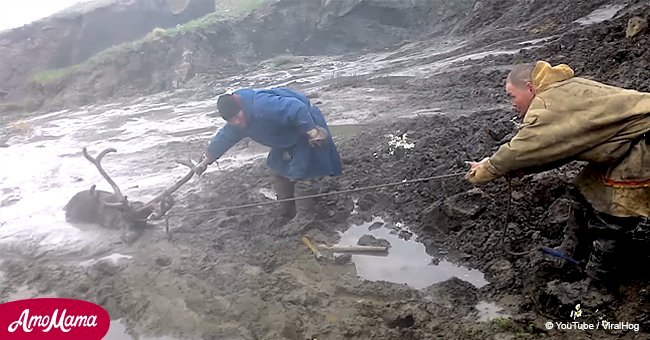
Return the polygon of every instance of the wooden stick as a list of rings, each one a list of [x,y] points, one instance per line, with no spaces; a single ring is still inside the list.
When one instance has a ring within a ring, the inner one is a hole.
[[[318,251],[318,250],[314,245],[310,238],[306,236],[303,236],[302,239],[303,242],[314,255],[318,261],[325,257]]]
[[[348,245],[334,245],[330,246],[323,244],[318,245],[319,249],[327,250],[335,252],[387,252],[389,248],[382,246],[370,246]]]

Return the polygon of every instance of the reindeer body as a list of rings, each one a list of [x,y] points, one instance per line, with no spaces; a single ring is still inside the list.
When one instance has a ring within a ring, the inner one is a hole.
[[[194,175],[194,165],[183,163],[191,169],[189,173],[173,186],[151,201],[145,204],[137,201],[130,202],[121,193],[118,186],[114,183],[101,167],[100,162],[104,155],[110,152],[115,152],[115,149],[105,149],[96,159],[89,156],[83,147],[83,155],[96,166],[102,175],[114,189],[114,193],[95,189],[96,185],[92,185],[90,189],[79,192],[72,197],[64,208],[67,222],[96,224],[109,229],[122,230],[124,239],[129,242],[133,241],[147,225],[147,219],[151,216],[160,218],[174,205],[170,195]]]
[[[63,209],[66,211],[66,221],[76,223],[91,223],[98,224],[107,228],[114,228],[119,215],[119,211],[114,209],[105,209],[99,199],[112,203],[116,203],[117,201],[113,193],[99,190],[94,190],[94,184],[91,189],[79,192],[73,196]]]

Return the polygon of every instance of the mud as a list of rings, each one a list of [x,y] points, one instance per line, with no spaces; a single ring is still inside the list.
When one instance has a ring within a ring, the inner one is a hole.
[[[1,233],[1,301],[37,296],[73,297],[95,302],[107,309],[115,326],[110,329],[114,338],[206,339],[432,339],[615,339],[644,339],[650,330],[650,286],[642,257],[632,259],[638,269],[628,270],[619,295],[613,297],[594,291],[581,295],[577,286],[582,277],[575,269],[554,269],[534,247],[560,244],[571,180],[582,164],[569,164],[563,168],[512,180],[512,207],[506,216],[508,187],[504,181],[475,188],[464,181],[461,176],[346,195],[330,196],[321,203],[323,218],[303,231],[318,243],[356,244],[366,234],[391,243],[388,257],[355,254],[346,259],[317,261],[300,240],[300,234],[276,225],[273,206],[214,212],[208,210],[254,202],[269,202],[273,196],[269,175],[260,157],[265,150],[238,146],[221,165],[183,187],[177,194],[166,234],[164,221],[153,225],[132,246],[119,243],[106,231],[51,223],[57,229],[98,241],[61,246],[65,251],[44,251],[43,245],[59,243],[52,232],[35,242],[29,234]],[[499,40],[490,32],[464,39],[434,38],[409,42],[388,51],[335,57],[301,57],[283,79],[278,68],[218,80],[218,87],[285,84],[304,89],[332,120],[343,125],[333,129],[344,166],[344,176],[324,184],[323,191],[336,190],[467,171],[464,161],[483,159],[513,134],[515,126],[502,86],[509,64],[543,58],[572,65],[579,75],[640,90],[648,90],[648,33],[626,40],[625,27],[631,15],[648,15],[648,7],[632,4],[606,21],[573,22],[599,8],[599,4],[578,7],[579,16],[535,33],[515,30]],[[128,152],[116,167],[119,179],[133,183],[142,178],[128,171],[136,166],[146,180],[133,189],[135,196],[152,196],[151,185],[169,180],[169,159],[191,156],[198,157],[209,133],[211,101],[190,105],[179,93],[148,100],[95,107],[93,124]],[[588,314],[615,322],[640,323],[641,332],[575,331],[546,330],[545,321],[571,321],[570,310],[579,302]],[[20,131],[4,132],[8,147],[0,150],[15,158],[28,160],[25,146],[34,141]],[[15,186],[6,185],[7,210],[20,204],[32,173],[24,173]],[[414,148],[391,153],[388,134],[405,134]],[[62,147],[69,165],[83,161],[64,138],[45,146]],[[13,216],[0,226],[5,231],[28,218]],[[487,1],[485,15],[502,13]],[[567,297],[555,293],[558,286],[569,286]],[[42,215],[33,225],[48,226]],[[44,117],[33,126],[53,124]],[[561,18],[562,7],[547,15]],[[175,118],[176,130],[163,123]],[[316,73],[330,62],[331,70]],[[249,158],[236,160],[237,151]],[[529,252],[516,256],[508,251]]]

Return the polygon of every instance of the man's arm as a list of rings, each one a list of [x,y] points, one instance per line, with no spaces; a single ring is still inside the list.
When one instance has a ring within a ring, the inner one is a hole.
[[[205,150],[203,159],[196,168],[195,171],[199,175],[204,172],[209,164],[211,164],[218,159],[233,146],[243,138],[240,132],[235,128],[227,124],[223,127],[222,127],[212,139]]]
[[[528,112],[520,129],[510,142],[501,146],[488,160],[473,172],[479,177],[470,175],[470,181],[474,183],[483,183],[514,172],[529,172],[533,170],[547,169],[551,165],[555,166],[563,164],[606,140],[612,136],[612,129],[598,129],[593,122],[588,121],[582,117],[568,112],[556,112],[546,109],[535,109]]]
[[[547,109],[536,109],[528,112],[524,121],[518,132],[511,141],[501,146],[494,155],[490,157],[490,161],[498,173],[505,174],[530,168],[544,167],[549,164],[553,164],[573,157],[591,148],[602,141],[602,137],[595,131],[590,131],[591,124],[580,117],[569,112],[558,113]]]

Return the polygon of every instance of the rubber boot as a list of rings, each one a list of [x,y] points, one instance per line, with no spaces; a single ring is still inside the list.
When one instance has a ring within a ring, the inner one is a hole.
[[[617,240],[611,239],[597,239],[592,242],[592,249],[587,263],[585,267],[585,273],[593,280],[604,283],[612,280],[615,275],[617,267],[616,252]]]
[[[316,212],[317,198],[308,198],[306,199],[299,199],[295,201],[296,207],[296,219],[299,219],[309,221],[316,219],[317,211]],[[317,183],[317,179],[307,179],[303,180],[299,180],[295,182],[295,193],[296,197],[299,197],[315,195],[318,193]]]
[[[617,217],[602,213],[595,213],[590,220],[588,225],[590,234],[594,235],[594,239],[588,261],[585,267],[585,274],[595,282],[605,287],[611,291],[618,291],[619,279],[619,274],[618,269],[621,256],[619,246],[624,241],[626,233],[634,229],[639,224],[640,219],[636,217]]]
[[[288,237],[303,234],[307,229],[319,228],[317,224],[317,199],[313,198],[308,198],[306,199],[298,199],[295,201],[296,211],[295,217],[282,228],[277,231],[282,237]],[[300,197],[314,195],[318,193],[317,184],[317,180],[311,179],[295,181],[295,197],[298,198]]]
[[[579,199],[576,199],[572,201],[570,213],[564,229],[562,244],[553,248],[575,259],[582,258],[583,255],[581,249],[586,247],[585,242],[581,242],[584,238],[584,234],[586,229],[591,211],[591,207],[586,204]],[[550,260],[555,268],[564,268],[570,263],[565,260],[560,258],[555,257]]]
[[[277,200],[280,200],[294,198],[294,187],[295,183],[287,178],[282,176],[275,175],[273,179],[274,191],[275,189]],[[296,214],[296,205],[295,201],[289,201],[285,202],[279,203],[279,212],[280,218],[288,220],[292,219]]]

